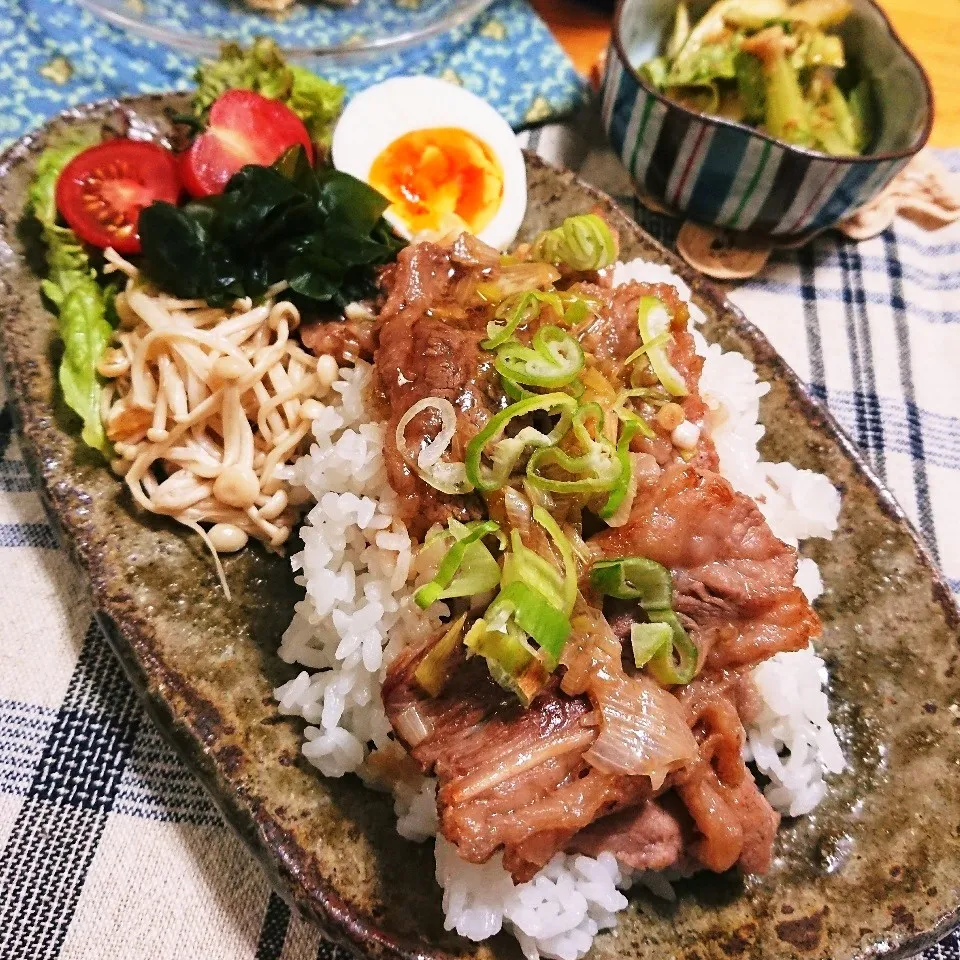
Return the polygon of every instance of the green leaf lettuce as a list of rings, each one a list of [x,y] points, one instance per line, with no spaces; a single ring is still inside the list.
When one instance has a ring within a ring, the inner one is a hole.
[[[89,144],[72,144],[46,150],[38,160],[35,179],[29,193],[29,205],[40,225],[46,250],[47,277],[41,285],[44,295],[55,308],[58,318],[58,330],[64,349],[58,373],[60,386],[66,403],[83,421],[82,439],[90,447],[105,453],[109,448],[100,414],[100,396],[103,382],[97,372],[97,365],[113,333],[107,314],[112,291],[102,289],[86,252],[73,231],[58,224],[55,197],[56,182],[64,167]]]

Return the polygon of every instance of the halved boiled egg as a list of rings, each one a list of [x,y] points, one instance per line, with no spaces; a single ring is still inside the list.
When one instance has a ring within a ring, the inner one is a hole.
[[[506,249],[515,239],[526,210],[526,173],[523,157],[512,129],[492,107],[476,95],[452,83],[428,77],[400,77],[370,87],[351,100],[336,127],[332,147],[334,166],[371,184],[392,202],[384,215],[404,237],[436,237],[467,230],[495,248]]]

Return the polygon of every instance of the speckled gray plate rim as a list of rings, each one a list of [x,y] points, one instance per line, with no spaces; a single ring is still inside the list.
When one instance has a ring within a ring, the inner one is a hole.
[[[840,527],[833,541],[811,541],[803,550],[819,562],[828,591],[818,605],[826,628],[818,647],[831,669],[831,705],[848,765],[815,813],[782,826],[773,870],[766,878],[704,875],[679,884],[673,905],[636,892],[617,929],[598,936],[592,955],[596,960],[681,958],[685,960],[906,957],[937,939],[960,919],[960,745],[958,614],[946,585],[892,497],[881,487],[844,436],[761,335],[710,285],[649,237],[602,193],[528,155],[529,204],[524,235],[598,205],[620,229],[624,258],[637,256],[668,265],[686,280],[705,314],[707,338],[748,355],[771,388],[762,405],[764,456],[824,472],[844,493]],[[391,804],[350,777],[326,781],[298,755],[303,722],[279,716],[270,691],[296,671],[276,658],[276,648],[298,594],[286,561],[252,548],[226,562],[235,602],[225,603],[210,563],[196,539],[137,511],[121,485],[102,465],[82,453],[56,396],[51,358],[54,321],[41,302],[35,272],[37,245],[21,218],[33,162],[44,147],[125,116],[141,130],[164,130],[166,107],[183,108],[183,95],[159,95],[78,107],[12,146],[0,159],[0,332],[9,392],[24,439],[23,447],[51,517],[87,577],[104,631],[157,725],[170,738],[281,892],[336,940],[374,958],[516,958],[519,949],[506,935],[477,946],[444,931],[431,847],[406,843],[395,833]]]

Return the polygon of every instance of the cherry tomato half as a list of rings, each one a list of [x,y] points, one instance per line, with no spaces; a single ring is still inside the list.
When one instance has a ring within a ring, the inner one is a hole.
[[[201,197],[221,193],[231,177],[247,164],[269,166],[292,146],[301,143],[312,163],[314,154],[309,134],[300,118],[284,104],[249,90],[233,89],[220,96],[210,108],[207,131],[197,137],[183,158],[182,170],[185,187],[193,197]]]
[[[58,210],[67,223],[82,240],[101,248],[112,247],[122,253],[139,253],[140,243],[137,229],[140,212],[157,199],[176,204],[181,192],[181,183],[175,157],[170,151],[154,143],[115,138],[89,148],[76,156],[65,168],[57,181],[55,197]]]

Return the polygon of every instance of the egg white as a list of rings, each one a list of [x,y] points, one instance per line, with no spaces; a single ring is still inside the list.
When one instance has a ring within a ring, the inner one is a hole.
[[[442,127],[455,127],[466,131],[483,141],[497,158],[503,173],[503,199],[491,222],[477,235],[482,241],[501,250],[506,249],[515,239],[525,214],[527,202],[525,163],[513,130],[494,108],[474,94],[452,83],[430,77],[411,76],[391,79],[366,89],[351,100],[336,126],[332,144],[333,163],[337,168],[367,182],[374,161],[383,150],[398,138],[412,131]],[[389,213],[387,217],[398,232],[410,239],[410,228],[399,218]]]

